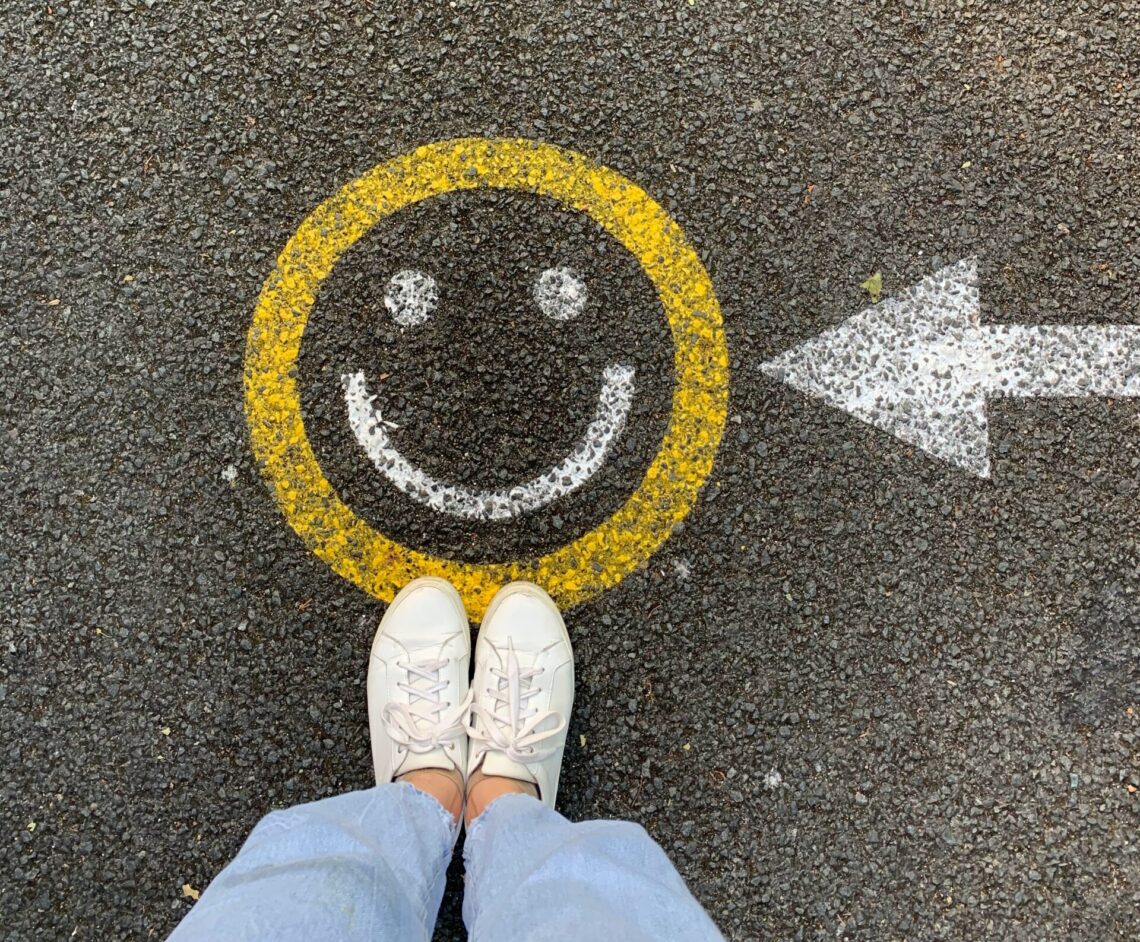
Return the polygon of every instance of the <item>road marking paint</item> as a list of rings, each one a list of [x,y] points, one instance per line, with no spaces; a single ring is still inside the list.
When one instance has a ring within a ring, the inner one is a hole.
[[[426,322],[434,312],[438,304],[438,287],[434,277],[416,270],[401,270],[391,277],[386,287],[384,302],[386,308],[394,321],[402,326],[413,326]]]
[[[976,260],[966,259],[931,275],[899,297],[870,308],[762,365],[764,372],[925,450],[931,455],[985,478],[989,475],[987,397],[1140,397],[1140,326],[981,325]]]
[[[584,308],[587,298],[587,286],[574,270],[567,267],[545,269],[536,281],[534,289],[534,298],[543,314],[554,320],[565,321],[576,318]]]
[[[667,212],[631,180],[572,151],[528,140],[467,138],[433,143],[378,165],[317,207],[288,242],[263,286],[248,334],[245,361],[246,410],[252,449],[287,521],[311,550],[337,573],[379,599],[390,600],[401,586],[420,574],[446,578],[459,588],[471,617],[478,621],[495,591],[508,580],[528,577],[543,585],[564,609],[618,584],[625,575],[644,564],[688,514],[711,469],[725,424],[729,391],[728,358],[719,307],[709,275],[680,228]],[[387,215],[440,194],[476,188],[519,190],[551,198],[589,216],[630,251],[655,286],[674,340],[674,386],[671,415],[661,445],[638,488],[613,515],[589,532],[538,559],[479,564],[463,563],[405,547],[369,526],[342,502],[318,464],[304,429],[296,371],[305,326],[319,287],[345,252]]]
[[[468,519],[505,520],[541,508],[581,487],[601,468],[613,443],[626,425],[634,394],[634,369],[612,364],[604,370],[604,381],[594,418],[573,451],[558,464],[528,482],[506,490],[480,491],[440,481],[411,462],[391,443],[387,426],[368,391],[364,374],[359,372],[342,375],[350,425],[357,440],[379,472],[401,491],[419,503],[439,512]]]

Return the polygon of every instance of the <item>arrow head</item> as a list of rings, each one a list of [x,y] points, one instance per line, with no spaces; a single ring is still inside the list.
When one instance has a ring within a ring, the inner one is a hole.
[[[988,428],[985,411],[986,390],[972,362],[980,315],[976,260],[971,258],[940,269],[901,295],[852,316],[839,325],[762,364],[763,372],[845,411],[933,455],[983,477],[989,477]]]

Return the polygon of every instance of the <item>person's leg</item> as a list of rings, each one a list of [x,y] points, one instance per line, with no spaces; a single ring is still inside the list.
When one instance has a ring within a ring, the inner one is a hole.
[[[476,652],[468,770],[465,919],[472,942],[509,939],[513,942],[614,938],[629,942],[656,940],[717,940],[722,938],[662,851],[639,826],[625,822],[571,823],[553,811],[568,720],[573,706],[573,654],[563,620],[554,603],[535,585],[515,582],[492,600],[480,630]]]
[[[637,824],[621,821],[595,821],[572,823],[538,800],[524,795],[506,795],[495,800],[469,827],[465,844],[466,888],[463,913],[471,941],[504,939],[520,942],[557,942],[587,939],[620,939],[624,942],[691,942],[722,939],[720,932],[692,895],[662,849]]]
[[[270,939],[280,942],[366,942],[429,939],[442,896],[457,829],[453,818],[436,799],[406,783],[396,782],[270,813],[255,828],[234,860],[214,879],[171,936],[171,942],[262,942]]]
[[[366,939],[370,942],[396,942],[430,938],[462,812],[467,754],[468,673],[471,633],[461,598],[452,586],[440,579],[424,578],[411,582],[390,604],[375,636],[370,657],[367,687],[371,740],[377,787],[269,814],[259,823],[233,862],[215,879],[172,936],[175,941],[266,939],[306,942]]]

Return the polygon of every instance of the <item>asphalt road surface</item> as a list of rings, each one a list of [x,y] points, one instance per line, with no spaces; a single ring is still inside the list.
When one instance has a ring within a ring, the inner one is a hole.
[[[660,842],[729,939],[1134,939],[1140,936],[1140,570],[1140,403],[1122,395],[989,401],[989,479],[976,476],[779,381],[760,366],[872,305],[865,281],[881,272],[883,304],[943,266],[976,256],[983,324],[1123,326],[1140,322],[1140,3],[670,2],[69,2],[5,4],[0,125],[2,344],[0,671],[0,936],[10,940],[164,938],[267,810],[369,785],[364,666],[383,604],[316,557],[288,523],[253,454],[243,386],[246,339],[263,284],[288,239],[321,202],[383,161],[449,137],[526,138],[573,150],[637,183],[679,223],[713,281],[727,340],[730,398],[716,465],[683,523],[645,565],[567,613],[580,677],[559,802],[566,815],[638,820]],[[646,474],[670,421],[674,351],[661,299],[634,258],[592,219],[533,192],[482,189],[450,193],[393,214],[366,234],[325,279],[294,368],[311,449],[335,491],[369,527],[414,550],[467,563],[536,558],[586,534],[621,506]],[[574,492],[503,521],[454,517],[415,500],[372,466],[346,419],[342,373],[362,370],[399,453],[426,475],[472,490],[508,489],[564,459],[594,417],[605,369],[617,363],[635,371],[631,410],[599,470]],[[396,271],[416,271],[436,284],[434,316],[418,326],[395,323],[383,298]],[[547,319],[533,293],[542,271],[574,270],[578,317]],[[462,938],[457,897],[450,895],[435,937]]]

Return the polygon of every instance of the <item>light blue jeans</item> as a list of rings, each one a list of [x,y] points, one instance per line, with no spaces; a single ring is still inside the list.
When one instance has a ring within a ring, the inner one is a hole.
[[[458,829],[437,801],[407,784],[388,784],[274,812],[259,822],[233,861],[217,876],[171,936],[169,942],[356,942],[407,942],[430,939]],[[658,845],[637,825],[628,822],[596,821],[574,824],[530,796],[508,795],[495,800],[472,824],[465,844],[466,884],[463,915],[471,939],[499,942],[618,939],[624,942],[723,939]]]

